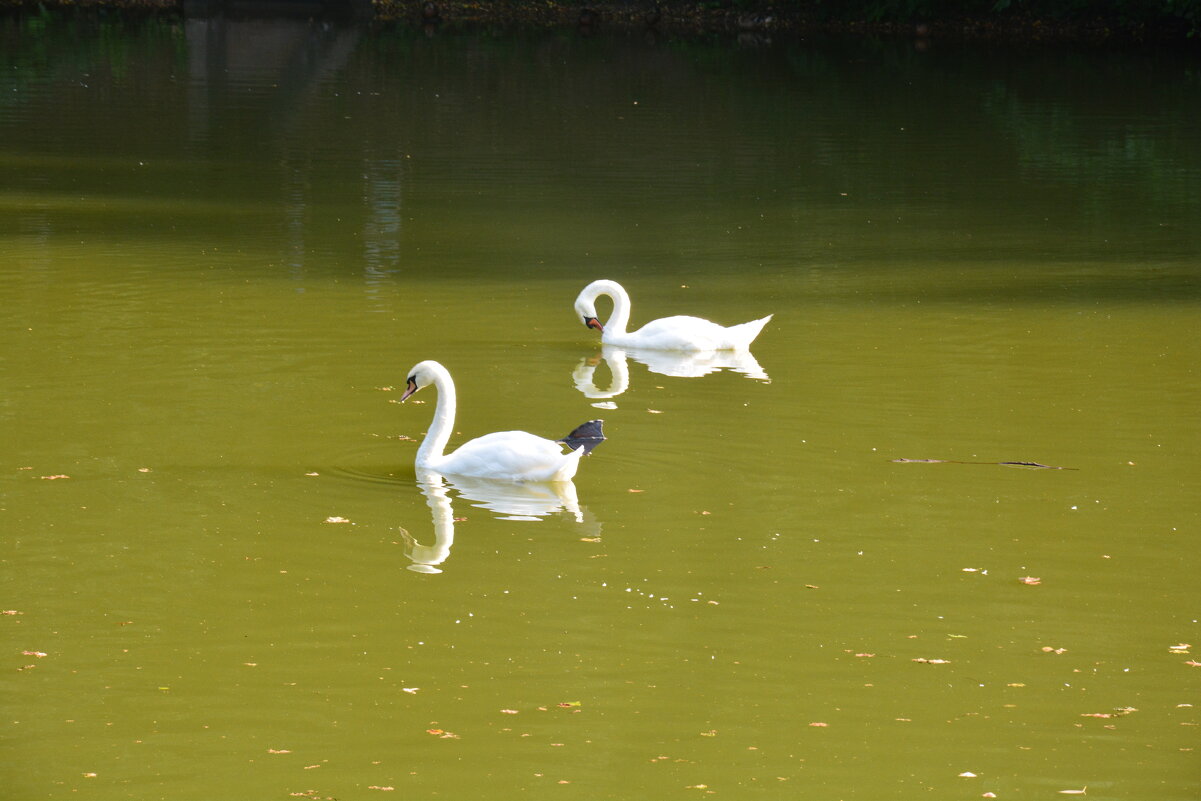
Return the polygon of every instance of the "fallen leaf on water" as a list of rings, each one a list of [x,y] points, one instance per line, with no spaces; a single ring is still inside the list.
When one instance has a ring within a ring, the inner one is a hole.
[[[1028,585],[1037,585],[1041,583],[1041,579],[1037,577],[1025,576],[1018,579],[1019,582]]]
[[[578,701],[573,701],[571,702],[561,702],[556,705],[563,708],[579,707],[582,706],[582,702]]]
[[[803,586],[807,589],[819,589],[821,588],[817,585],[807,584]]]
[[[83,777],[92,778],[97,777],[98,774],[94,772],[87,772],[83,773]]]
[[[641,493],[645,490],[632,488],[627,490],[630,493]]]
[[[829,724],[825,722],[810,722],[807,726],[821,728],[828,727]]]
[[[582,537],[578,540],[584,542],[596,543],[602,541],[600,537]]]
[[[1054,648],[1049,646],[1045,646],[1041,648],[1041,652],[1047,653],[1063,654],[1068,650],[1065,648]]]

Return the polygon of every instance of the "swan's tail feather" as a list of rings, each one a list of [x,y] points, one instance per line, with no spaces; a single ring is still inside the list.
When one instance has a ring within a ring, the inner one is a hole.
[[[748,347],[760,333],[767,323],[772,319],[773,315],[770,314],[762,318],[730,327],[732,338],[744,347]]]
[[[584,453],[588,454],[605,439],[602,428],[604,420],[596,419],[580,425],[559,441],[564,443],[573,451],[583,446]]]

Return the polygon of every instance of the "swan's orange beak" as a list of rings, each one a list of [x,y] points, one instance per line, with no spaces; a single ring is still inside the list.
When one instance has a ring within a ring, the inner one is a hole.
[[[400,399],[402,403],[406,400],[418,390],[418,387],[414,378],[408,378],[407,383],[406,390]]]
[[[596,317],[585,317],[584,320],[585,327],[594,328],[603,333],[603,326]]]

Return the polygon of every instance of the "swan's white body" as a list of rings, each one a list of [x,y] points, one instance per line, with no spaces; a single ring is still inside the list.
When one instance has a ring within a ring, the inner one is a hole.
[[[581,447],[567,453],[563,453],[562,444],[522,431],[507,431],[490,433],[466,442],[450,454],[444,453],[452,431],[456,408],[455,386],[449,372],[439,363],[433,360],[420,362],[410,372],[402,402],[423,387],[433,384],[438,392],[433,421],[416,455],[416,468],[445,474],[514,481],[568,481],[574,476],[585,448]]]
[[[602,279],[593,282],[583,289],[575,301],[575,310],[586,326],[596,328],[602,332],[602,343],[621,347],[690,352],[726,350],[746,350],[773,315],[742,324],[726,327],[701,318],[689,316],[674,316],[651,321],[637,331],[627,332],[630,314],[630,298],[624,288],[615,281]],[[598,321],[595,305],[596,299],[602,295],[610,297],[614,305],[612,315],[603,325]]]

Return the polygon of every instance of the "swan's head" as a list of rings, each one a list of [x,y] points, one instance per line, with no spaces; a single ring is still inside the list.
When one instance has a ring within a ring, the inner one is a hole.
[[[574,305],[578,318],[582,319],[585,326],[603,332],[603,327],[598,318],[595,306],[595,299],[597,295],[594,291],[595,283],[585,288],[577,298]]]
[[[414,366],[409,372],[406,382],[406,389],[401,399],[402,403],[420,389],[434,383],[436,372],[440,366],[437,362],[429,361],[423,361]]]

